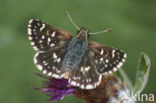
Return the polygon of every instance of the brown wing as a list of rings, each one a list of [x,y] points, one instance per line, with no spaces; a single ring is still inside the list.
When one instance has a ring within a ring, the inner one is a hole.
[[[45,52],[37,52],[35,56],[34,57],[34,62],[36,66],[42,73],[55,78],[63,78],[65,74],[65,68],[61,68],[62,63],[66,52],[67,50],[67,48],[66,47],[62,47],[62,48],[52,50]]]
[[[77,68],[73,71],[72,72],[69,79],[69,82],[71,85],[80,87],[82,89],[93,89],[97,87],[100,83],[101,81],[102,75],[97,72],[97,68],[96,67],[93,63],[90,57],[89,52],[90,51],[87,51],[82,59],[78,68]]]
[[[95,66],[96,64],[97,69],[98,69],[97,71],[102,74],[112,73],[112,71],[117,71],[117,69],[121,67],[125,61],[126,57],[126,53],[125,53],[121,50],[116,49],[114,48],[99,44],[100,43],[95,42],[91,42],[89,43],[90,47],[90,55],[92,56],[90,56],[92,59]]]
[[[46,51],[50,49],[61,47],[66,44],[66,42],[72,38],[72,34],[66,31],[56,27],[52,26],[37,19],[32,19],[29,21],[28,28],[28,34],[30,42],[33,47],[36,51]]]
[[[28,34],[30,42],[33,47],[37,52],[35,56],[34,57],[34,62],[38,69],[49,76],[51,76],[57,78],[62,78],[64,75],[65,70],[64,69],[60,67],[63,61],[64,56],[67,51],[68,44],[70,40],[73,36],[68,32],[59,28],[55,27],[41,21],[36,19],[33,19],[29,21],[28,28]]]

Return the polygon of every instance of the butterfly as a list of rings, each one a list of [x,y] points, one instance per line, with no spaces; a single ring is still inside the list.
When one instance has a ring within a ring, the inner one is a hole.
[[[37,52],[34,57],[34,62],[37,67],[42,73],[47,75],[58,79],[63,78],[68,78],[68,81],[70,85],[74,86],[79,87],[82,89],[93,89],[97,87],[100,83],[101,81],[102,75],[106,75],[110,74],[118,69],[122,66],[125,61],[126,57],[126,53],[125,53],[121,50],[120,50],[104,45],[98,43],[93,41],[89,42],[88,40],[90,33],[89,33],[87,28],[85,27],[79,29],[78,27],[77,35],[76,36],[72,36],[72,34],[64,30],[48,24],[37,19],[31,19],[28,24],[28,36],[31,44],[35,51]]]

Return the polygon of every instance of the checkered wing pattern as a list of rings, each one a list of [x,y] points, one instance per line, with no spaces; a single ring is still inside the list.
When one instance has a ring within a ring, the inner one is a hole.
[[[37,19],[32,19],[29,21],[28,28],[28,36],[31,44],[35,50],[40,52],[43,51],[47,51],[47,50],[63,46],[66,42],[68,40],[72,38],[72,35],[68,32],[59,28],[57,28],[41,21]]]
[[[39,70],[43,72],[43,74],[45,74],[52,77],[56,78],[60,79],[58,78],[63,78],[65,74],[65,69],[60,67],[62,66],[61,65],[63,61],[64,56],[67,50],[67,48],[65,47],[63,47],[60,49],[61,48],[57,49],[51,50],[47,52],[37,52],[34,58],[34,62]]]
[[[72,85],[80,87],[82,89],[92,89],[96,87],[100,84],[102,76],[102,75],[97,72],[97,68],[93,63],[90,57],[89,52],[88,50],[83,58],[78,68],[73,71],[72,71],[71,75],[69,79],[69,83]]]
[[[105,75],[109,74],[107,73],[111,74],[113,71],[117,71],[117,69],[118,69],[122,66],[125,61],[126,57],[126,53],[123,52],[123,51],[116,49],[106,46],[99,44],[95,42],[90,42],[90,54],[94,65],[96,66],[98,73]]]
[[[31,44],[37,53],[34,57],[34,62],[38,69],[47,75],[56,78],[60,78],[67,77],[68,80],[71,85],[79,87],[82,89],[92,89],[96,87],[100,84],[102,76],[103,75],[111,74],[113,71],[117,71],[123,64],[125,61],[126,57],[126,53],[120,50],[106,46],[99,44],[95,42],[89,42],[89,46],[87,47],[87,51],[85,51],[85,55],[82,57],[79,65],[71,71],[70,70],[69,75],[66,70],[66,68],[62,67],[63,62],[68,49],[69,45],[71,46],[70,42],[73,37],[70,33],[66,31],[59,28],[55,27],[36,19],[33,19],[29,21],[28,28],[28,36]],[[67,76],[66,73],[68,74]]]
[[[62,78],[64,75],[64,71],[66,71],[59,66],[61,65],[65,54],[67,50],[67,47],[68,43],[72,37],[72,35],[68,32],[59,28],[57,28],[41,21],[36,19],[32,19],[29,21],[28,28],[28,35],[30,42],[33,47],[37,52],[35,56],[34,57],[34,62],[38,69],[42,71],[43,73],[56,78]]]

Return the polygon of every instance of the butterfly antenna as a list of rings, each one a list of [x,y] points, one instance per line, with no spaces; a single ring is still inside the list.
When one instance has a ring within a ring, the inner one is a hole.
[[[109,32],[113,30],[112,29],[108,29],[106,30],[101,31],[97,32],[93,32],[88,34],[100,34],[105,32]]]
[[[65,11],[65,13],[68,18],[71,22],[76,28],[77,30],[81,30],[80,29],[75,23],[72,19],[68,12],[69,11]]]

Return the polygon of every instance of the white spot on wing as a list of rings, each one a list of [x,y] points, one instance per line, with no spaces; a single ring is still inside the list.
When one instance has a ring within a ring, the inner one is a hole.
[[[32,25],[30,24],[28,26],[30,29]]]
[[[79,87],[82,89],[84,89],[84,85],[83,84]]]
[[[110,74],[114,73],[112,71],[108,71],[109,75]]]
[[[71,85],[76,86],[76,82],[74,80],[73,82],[72,80]]]
[[[41,71],[43,69],[41,65],[36,65],[39,70]]]
[[[64,73],[59,77],[61,78],[65,76],[65,73]]]
[[[82,77],[78,77],[78,80],[82,79],[80,78]]]
[[[108,63],[108,59],[106,59],[106,63]]]
[[[28,34],[31,35],[32,33],[31,29],[29,27],[28,29]]]
[[[51,38],[48,38],[48,42],[52,41],[51,40]]]
[[[52,69],[56,69],[55,65],[54,67],[53,65]]]
[[[47,70],[44,70],[42,71],[44,75],[45,74],[47,73]]]
[[[43,64],[46,66],[48,63],[45,61],[43,61]]]
[[[80,83],[76,83],[76,86],[80,86]]]
[[[50,72],[46,75],[51,76],[53,74]]]
[[[106,72],[102,75],[108,75],[108,73]]]
[[[103,60],[103,58],[100,58],[101,63]]]
[[[53,74],[52,77],[58,78],[62,78],[58,75],[56,74]]]
[[[102,75],[101,76],[100,74],[99,79],[97,83],[97,86],[101,83]]]
[[[96,65],[98,62],[98,60],[95,60]]]
[[[57,62],[60,62],[61,58],[59,58],[58,57]]]
[[[125,59],[122,59],[122,62],[125,62]]]
[[[33,42],[31,42],[32,47],[35,43]]]
[[[104,52],[104,50],[102,48],[100,54],[102,55]]]
[[[90,67],[90,66],[87,67],[83,69],[86,71],[87,71],[91,68]]]
[[[40,26],[41,25],[38,21],[37,25]]]
[[[56,53],[53,53],[53,58],[56,59],[57,57]]]
[[[49,47],[52,47],[56,44],[53,43],[49,45],[51,46]]]
[[[43,40],[39,40],[39,43],[43,43]]]
[[[34,57],[34,63],[37,64],[37,59],[36,58],[39,54],[40,53],[36,53]]]
[[[117,70],[116,66],[115,68],[114,66],[113,71],[116,72]]]
[[[42,35],[42,39],[45,39],[45,37],[46,36]]]
[[[83,71],[83,67],[82,66],[80,71],[82,72]]]
[[[121,62],[116,66],[119,68],[124,64]]]
[[[53,37],[55,36],[56,32],[54,32],[50,35]]]
[[[112,58],[116,57],[115,56],[115,50],[113,50],[112,53]]]
[[[33,39],[30,35],[29,38],[29,40],[32,40]]]
[[[34,50],[38,51],[39,49],[38,50],[37,46],[33,46]]]
[[[43,23],[41,28],[40,29],[41,32],[45,27],[45,24]]]
[[[33,19],[30,19],[29,22],[30,25],[33,21]]]
[[[61,73],[61,71],[56,69],[57,74],[58,73]]]
[[[125,58],[127,58],[127,54],[125,52],[124,57]]]
[[[93,89],[94,87],[90,84],[86,86],[86,89]]]

